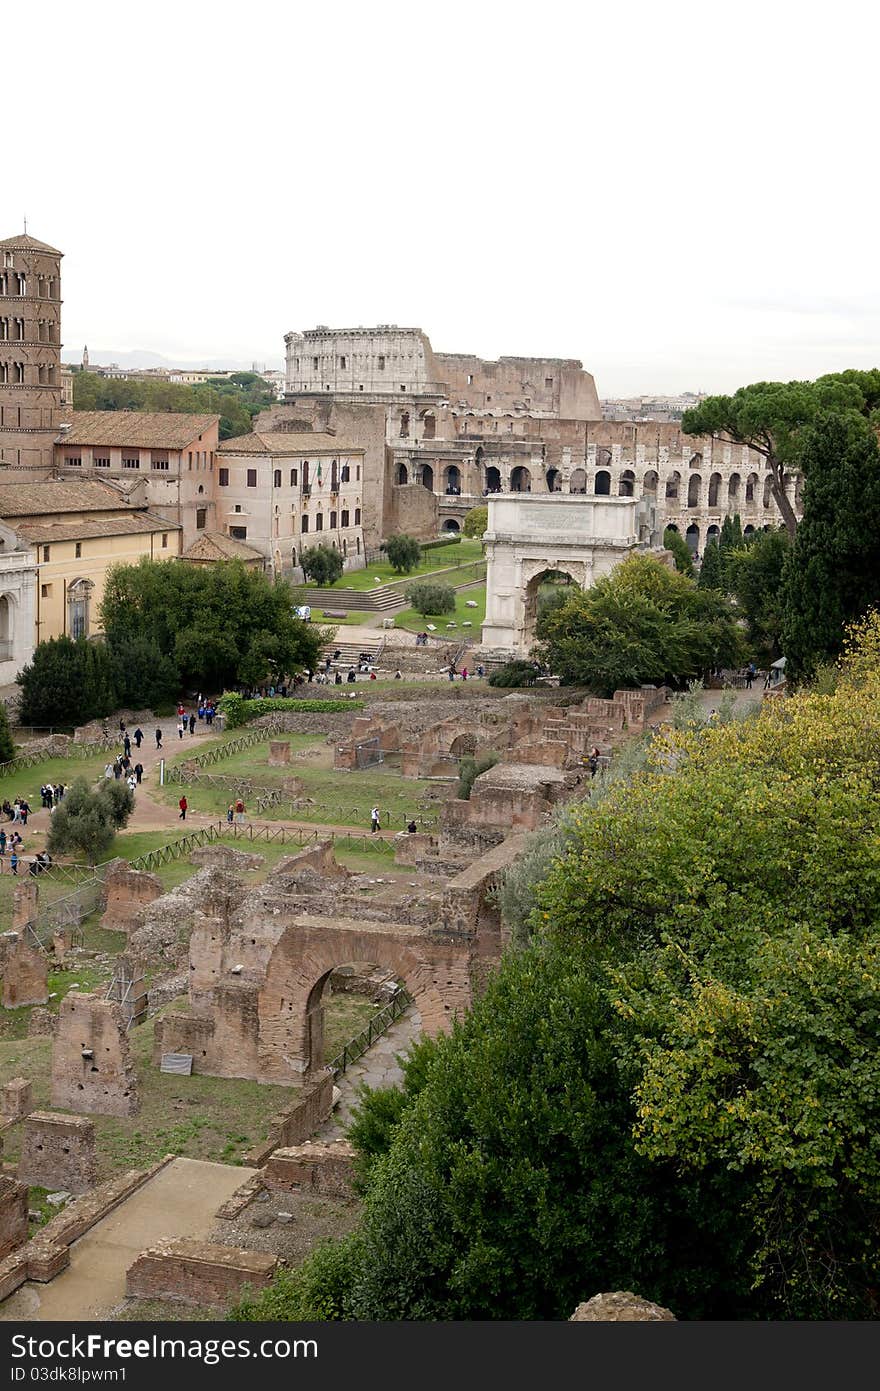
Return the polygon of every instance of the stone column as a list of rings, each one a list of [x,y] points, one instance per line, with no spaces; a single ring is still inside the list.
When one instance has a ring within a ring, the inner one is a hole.
[[[37,916],[39,901],[39,887],[35,878],[29,876],[13,884],[13,912],[12,927],[13,931],[19,931],[28,924],[35,925]]]

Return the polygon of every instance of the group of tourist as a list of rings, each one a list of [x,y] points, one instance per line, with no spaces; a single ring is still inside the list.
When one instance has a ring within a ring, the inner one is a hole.
[[[11,805],[6,799],[2,805],[3,814],[12,822],[26,826],[31,809],[26,799],[21,797],[16,797]]]
[[[23,847],[23,839],[17,831],[13,831],[8,838],[4,829],[0,828],[0,871],[5,864],[7,848],[9,852],[9,863],[12,874],[17,876],[20,859],[19,852]]]
[[[140,785],[145,769],[140,761],[132,766],[130,754],[125,751],[105,766],[104,775],[107,780],[113,778],[119,781],[124,779],[132,793]]]
[[[66,788],[62,782],[55,785],[49,783],[40,786],[41,805],[44,809],[53,810],[64,797]]]

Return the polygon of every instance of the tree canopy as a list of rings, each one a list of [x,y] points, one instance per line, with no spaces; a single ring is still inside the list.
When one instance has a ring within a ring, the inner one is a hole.
[[[874,832],[880,813],[880,615],[875,613],[854,633],[834,694],[770,702],[752,719],[669,732],[650,743],[641,767],[568,813],[566,833],[530,888],[533,931],[528,946],[507,956],[467,1015],[420,1059],[394,1103],[369,1099],[357,1143],[363,1147],[364,1212],[359,1228],[247,1306],[250,1318],[447,1319],[563,1319],[592,1291],[631,1288],[687,1319],[861,1319],[875,1317],[880,1264],[880,1154],[876,1143],[880,1064],[876,1041],[880,984],[880,844]]]
[[[487,529],[488,523],[488,506],[481,505],[470,510],[465,517],[461,529],[462,535],[466,537],[481,538]]]
[[[384,544],[384,548],[392,568],[399,573],[409,573],[415,569],[421,559],[422,549],[417,539],[405,533],[398,533],[388,538]]]
[[[277,681],[302,666],[316,667],[323,632],[295,616],[292,592],[288,583],[245,568],[240,562],[221,562],[209,568],[143,560],[139,564],[114,567],[108,572],[101,612],[109,645],[122,642],[137,634],[151,642],[164,657],[172,659],[182,686],[218,691],[240,682],[255,684],[271,678]]]
[[[663,546],[671,552],[676,569],[681,573],[689,577],[693,577],[694,569],[692,557],[689,547],[679,531],[672,527],[667,527],[663,536]]]
[[[647,683],[679,683],[717,666],[734,666],[741,656],[741,642],[728,601],[716,590],[700,590],[694,581],[647,555],[634,554],[586,591],[570,587],[567,602],[538,621],[538,635],[543,644],[542,659],[568,683],[585,685],[600,695],[610,696],[615,689]]]
[[[56,725],[74,726],[108,714],[119,704],[114,680],[114,664],[107,646],[102,643],[62,636],[38,643],[31,662],[25,665],[18,675],[21,698],[19,717],[23,724],[39,727]]]
[[[762,382],[743,387],[731,396],[711,396],[682,415],[682,431],[689,436],[705,435],[747,445],[764,457],[771,478],[771,491],[789,534],[793,537],[797,526],[794,509],[784,490],[785,472],[791,469],[800,469],[806,473],[809,463],[802,455],[805,432],[820,412],[831,410],[870,418],[880,405],[880,371],[849,371],[826,375],[814,381]]]
[[[125,826],[134,805],[134,796],[124,781],[105,780],[93,789],[81,778],[75,781],[54,810],[50,819],[47,844],[51,854],[78,854],[92,864],[109,849],[118,830]]]
[[[329,545],[316,545],[302,553],[301,562],[304,573],[313,583],[320,586],[332,584],[342,576],[344,569],[343,556],[337,548]]]
[[[738,611],[746,619],[749,642],[775,661],[782,653],[781,640],[784,565],[791,545],[786,529],[782,527],[774,531],[756,533],[740,548],[729,552],[726,558],[726,581],[728,589],[736,599]]]
[[[254,415],[275,401],[274,389],[255,373],[235,373],[229,378],[212,378],[208,383],[192,386],[174,384],[163,380],[106,378],[94,373],[78,372],[74,375],[74,409],[95,411],[124,410],[216,414],[220,416],[219,436],[223,439],[249,433]]]
[[[795,681],[810,677],[818,666],[840,654],[846,625],[880,601],[880,450],[873,427],[860,416],[826,413],[816,421],[804,444],[804,514],[785,564],[781,643],[787,659],[787,675]]]

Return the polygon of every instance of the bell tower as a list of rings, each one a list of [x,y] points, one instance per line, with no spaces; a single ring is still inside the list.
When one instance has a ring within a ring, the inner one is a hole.
[[[61,300],[60,263],[63,253],[25,233],[0,241],[0,470],[15,469],[15,480],[33,481],[46,476],[53,466],[53,446],[60,427],[61,396],[60,365],[61,348],[60,327]]]

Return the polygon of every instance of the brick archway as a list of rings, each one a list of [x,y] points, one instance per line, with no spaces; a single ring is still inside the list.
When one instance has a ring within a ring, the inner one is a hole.
[[[469,946],[428,933],[380,928],[369,922],[361,924],[346,920],[306,921],[300,920],[285,929],[272,950],[257,1002],[259,1038],[259,1075],[266,1081],[289,1081],[292,1072],[311,1072],[324,1063],[321,992],[328,976],[337,966],[358,961],[373,961],[392,971],[405,985],[420,1012],[425,1033],[433,1036],[447,1029],[455,1012],[467,1007],[471,999]]]

